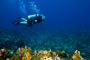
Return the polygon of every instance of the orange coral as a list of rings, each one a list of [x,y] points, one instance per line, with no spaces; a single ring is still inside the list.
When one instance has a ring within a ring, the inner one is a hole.
[[[80,56],[80,51],[77,51],[76,49],[75,53],[76,54],[72,56],[72,59],[75,60],[86,60]]]
[[[26,57],[22,57],[22,60],[26,60]]]
[[[60,57],[58,55],[61,52],[56,52],[54,51],[53,52],[50,50],[48,52],[47,50],[41,50],[41,51],[38,51],[38,52],[35,50],[34,52],[31,52],[31,49],[30,48],[27,48],[27,46],[25,46],[25,48],[21,48],[21,49],[20,48],[17,50],[18,55],[12,57],[12,60],[30,60],[31,59],[31,60],[44,60],[45,59],[45,60],[53,60],[53,59],[56,59],[56,60],[64,60],[64,58],[60,59]],[[75,51],[75,55],[72,56],[72,58],[73,60],[86,60],[82,58],[80,55],[80,51],[77,51],[77,50]],[[33,54],[32,54],[33,53]]]
[[[10,59],[15,60],[21,60],[22,59],[21,56],[17,55],[16,57],[15,55]]]
[[[20,48],[22,49],[19,48],[17,52],[17,54],[18,52],[20,56],[20,53],[22,57],[23,55],[22,60],[30,60],[31,58],[31,54],[30,56],[31,49],[29,47],[28,50],[26,45],[25,48]]]
[[[31,56],[28,51],[26,55],[26,60],[30,60],[31,58]]]
[[[75,60],[81,60],[82,57],[80,55],[80,51],[77,51],[76,49],[75,53],[76,54],[72,56],[72,59]]]
[[[0,52],[0,56],[2,56],[1,50]]]
[[[31,58],[31,54],[30,56],[29,52],[27,52],[26,57],[22,57],[22,60],[30,60]]]
[[[17,52],[17,54],[26,55],[27,52],[29,52],[30,54],[31,50],[29,47],[28,50],[26,45],[25,48],[20,48],[22,49],[19,48]]]

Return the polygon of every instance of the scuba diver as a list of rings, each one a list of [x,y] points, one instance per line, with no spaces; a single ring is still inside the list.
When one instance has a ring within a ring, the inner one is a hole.
[[[45,16],[41,14],[33,14],[35,15],[30,15],[29,14],[28,19],[22,18],[23,17],[18,17],[14,22],[13,20],[12,24],[17,25],[24,25],[30,27],[34,24],[37,24],[45,20]],[[21,20],[23,21],[20,21]]]

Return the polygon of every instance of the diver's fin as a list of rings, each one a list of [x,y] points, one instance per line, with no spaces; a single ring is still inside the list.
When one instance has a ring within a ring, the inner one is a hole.
[[[16,21],[12,22],[10,22],[14,25],[19,25],[20,21],[18,19],[17,23]]]
[[[20,20],[21,18],[22,17],[18,17],[12,22],[10,22],[14,25],[18,25],[20,22],[19,18]]]
[[[19,19],[21,19],[21,17],[16,18]]]
[[[21,22],[18,20],[16,24],[17,25]]]

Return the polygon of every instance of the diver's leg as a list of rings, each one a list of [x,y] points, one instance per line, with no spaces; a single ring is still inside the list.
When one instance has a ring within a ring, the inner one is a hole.
[[[20,19],[24,21],[27,21],[27,19],[20,17],[19,16],[16,20]]]
[[[26,21],[28,20],[24,18],[20,18],[22,19],[21,20]]]
[[[24,22],[20,22],[21,25],[27,25],[27,21],[22,21]]]
[[[27,24],[27,20],[24,18],[19,17],[13,21],[12,24],[15,25],[23,24],[26,25]],[[22,20],[22,22],[19,21]]]

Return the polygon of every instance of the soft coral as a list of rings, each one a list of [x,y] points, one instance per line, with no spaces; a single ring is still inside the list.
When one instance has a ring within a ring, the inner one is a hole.
[[[76,49],[75,53],[76,54],[72,56],[72,59],[75,60],[85,60],[87,59],[83,59],[80,55],[80,51],[77,51]]]

